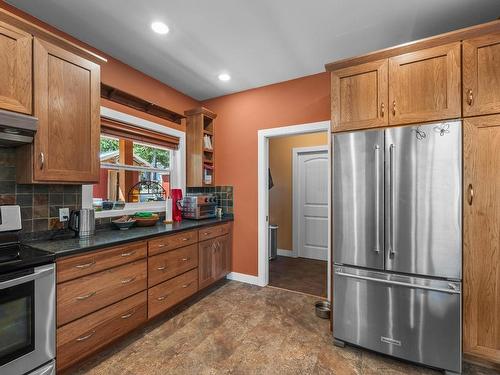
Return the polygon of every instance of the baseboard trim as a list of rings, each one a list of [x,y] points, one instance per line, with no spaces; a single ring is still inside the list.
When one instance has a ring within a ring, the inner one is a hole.
[[[259,277],[251,275],[235,272],[230,272],[226,277],[227,279],[255,285],[262,286],[260,282]]]
[[[297,257],[293,252],[292,250],[283,249],[279,249],[278,247],[277,251],[277,255],[280,256],[292,257],[296,258]]]

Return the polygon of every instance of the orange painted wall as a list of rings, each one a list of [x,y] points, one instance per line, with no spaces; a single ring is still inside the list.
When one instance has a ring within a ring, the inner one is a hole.
[[[322,121],[330,119],[330,85],[328,73],[318,74],[238,93],[205,101],[203,104],[218,114],[216,121],[216,185],[232,185],[234,189],[234,234],[233,271],[257,276],[258,264],[257,242],[258,238],[257,213],[257,130],[262,129]]]
[[[86,44],[14,7],[0,0],[0,7],[39,26],[79,45],[108,59],[108,63],[101,63],[101,81],[109,85],[130,93],[179,113],[183,114],[185,110],[193,108],[201,104],[194,99],[127,65]],[[102,105],[108,107],[139,117],[185,131],[185,124],[179,125],[145,113],[106,100],[102,100]]]

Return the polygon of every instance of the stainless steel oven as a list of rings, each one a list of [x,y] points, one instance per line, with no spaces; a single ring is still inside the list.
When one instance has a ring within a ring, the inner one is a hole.
[[[37,374],[44,375],[55,374],[55,283],[55,264],[47,264],[40,266],[18,270],[0,275],[0,374],[4,375]]]

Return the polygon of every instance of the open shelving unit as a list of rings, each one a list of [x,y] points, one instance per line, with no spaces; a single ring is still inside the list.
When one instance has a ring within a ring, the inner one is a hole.
[[[203,107],[198,107],[184,112],[187,119],[186,141],[187,173],[186,178],[188,187],[210,187],[215,186],[215,119],[217,115],[208,109]]]

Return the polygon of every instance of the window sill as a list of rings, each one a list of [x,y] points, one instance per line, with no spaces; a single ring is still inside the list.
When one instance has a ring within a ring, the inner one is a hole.
[[[132,215],[139,211],[165,212],[166,207],[165,202],[156,202],[152,203],[127,203],[124,209],[118,210],[111,210],[95,211],[95,218],[101,218],[116,217],[126,215]]]

